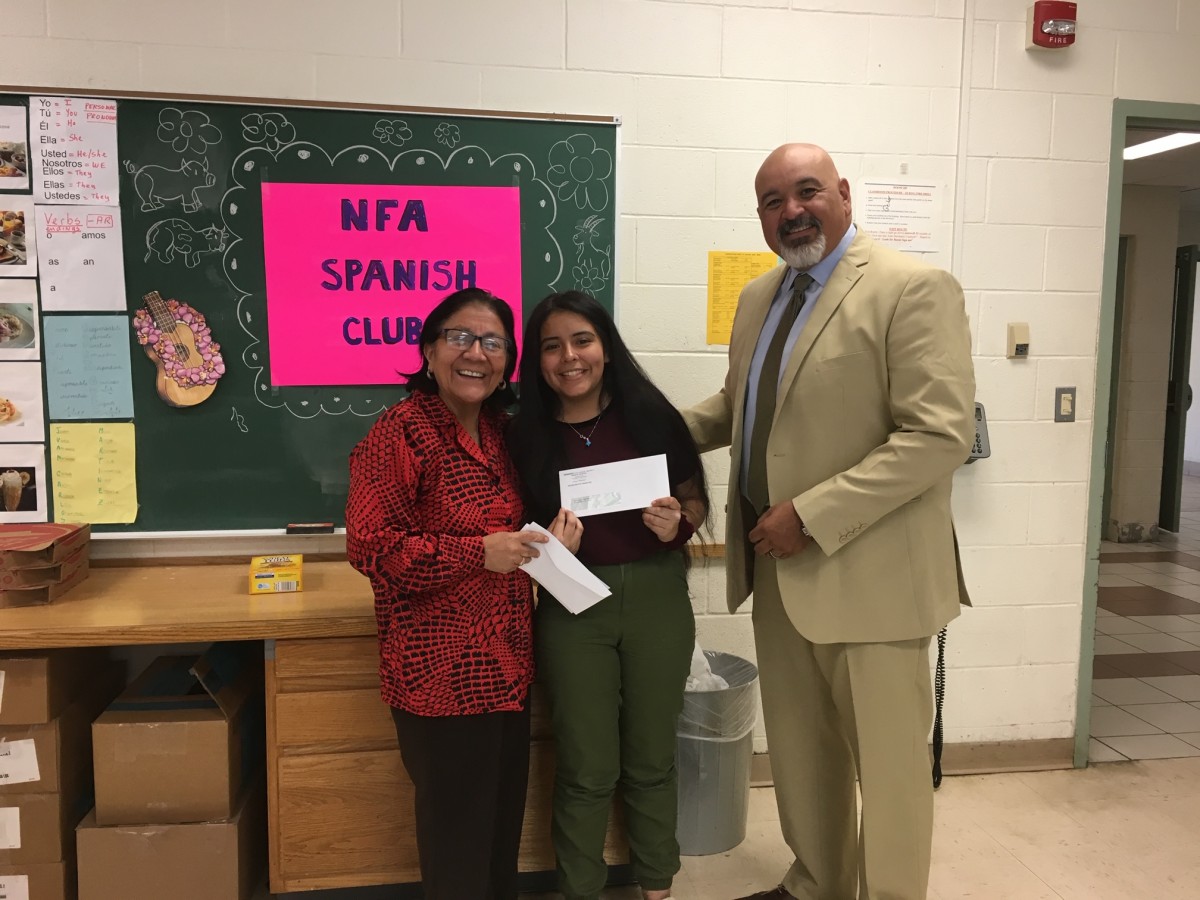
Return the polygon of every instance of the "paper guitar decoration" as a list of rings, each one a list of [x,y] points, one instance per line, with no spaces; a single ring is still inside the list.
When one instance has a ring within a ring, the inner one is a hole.
[[[143,296],[144,307],[138,310],[132,321],[137,339],[156,366],[156,389],[163,402],[175,407],[195,406],[211,396],[219,379],[225,372],[225,365],[220,352],[220,345],[214,342],[204,316],[188,305],[173,299],[164,301],[156,290]]]

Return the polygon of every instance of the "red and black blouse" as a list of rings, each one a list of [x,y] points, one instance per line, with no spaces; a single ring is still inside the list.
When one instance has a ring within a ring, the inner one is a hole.
[[[533,674],[531,628],[532,586],[525,573],[497,574],[484,569],[484,535],[520,529],[524,512],[514,472],[504,445],[502,416],[483,411],[480,422],[481,447],[476,444],[438,396],[416,392],[383,414],[351,454],[349,495],[346,516],[348,558],[353,566],[370,578],[374,591],[381,660],[381,694],[388,704],[411,713],[430,716],[464,715],[522,709]]]

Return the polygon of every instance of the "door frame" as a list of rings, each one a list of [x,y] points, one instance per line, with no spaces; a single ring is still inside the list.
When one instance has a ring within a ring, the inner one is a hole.
[[[1130,127],[1177,127],[1181,130],[1200,130],[1200,105],[1116,99],[1113,107],[1103,265],[1097,350],[1091,467],[1088,495],[1088,519],[1082,592],[1083,596],[1076,717],[1074,764],[1078,769],[1087,765],[1089,747],[1092,677],[1099,569],[1099,555],[1103,529],[1102,515],[1106,480],[1106,443],[1116,435],[1098,425],[1110,422],[1110,410],[1115,400],[1112,375],[1117,303],[1117,263],[1119,250],[1124,168],[1123,152],[1126,131]]]
[[[1158,526],[1170,532],[1179,532],[1185,457],[1185,445],[1190,385],[1196,265],[1200,250],[1196,245],[1177,246],[1172,316],[1172,336],[1169,369],[1168,399]],[[1186,273],[1180,270],[1188,265]]]

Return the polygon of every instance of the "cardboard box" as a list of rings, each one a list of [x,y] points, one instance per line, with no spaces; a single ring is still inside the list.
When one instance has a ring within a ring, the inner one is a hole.
[[[119,693],[124,683],[124,663],[99,658],[98,664],[83,669],[90,675],[90,686],[50,722],[36,725],[0,726],[0,806],[8,794],[53,793],[73,789],[72,776],[79,774],[83,777],[82,790],[90,789],[92,749],[91,730],[92,722]]]
[[[34,863],[53,863],[73,859],[75,855],[75,828],[91,807],[91,793],[76,789],[65,792],[0,796],[0,866],[17,866]]]
[[[275,555],[252,557],[249,575],[249,591],[252,595],[268,593],[303,591],[303,577],[302,572],[303,554]]]
[[[23,568],[46,566],[61,562],[90,541],[90,524],[39,523],[34,524],[10,524],[0,525],[0,569]]]
[[[157,658],[98,718],[92,727],[96,797],[95,819],[99,825],[132,825],[198,822],[228,818],[234,811],[246,772],[262,763],[261,741],[255,738],[261,726],[261,661],[250,655],[246,645],[216,644],[202,656],[170,656]]]
[[[266,847],[265,787],[262,777],[253,780],[253,789],[246,791],[234,816],[225,820],[181,824],[125,826],[100,826],[91,812],[77,828],[79,900],[245,900],[252,896],[261,879]]]
[[[15,651],[0,651],[0,725],[31,725],[49,723],[83,692],[84,687],[91,681],[96,667],[107,661],[107,652],[98,648]]]
[[[89,546],[79,549],[68,559],[53,566],[44,568],[0,570],[0,586],[6,583],[13,583],[13,587],[0,589],[0,608],[20,607],[42,605],[53,602],[85,580],[89,573]],[[43,581],[39,584],[21,586],[15,583],[24,580],[36,580],[46,577],[46,573],[56,573],[60,579],[55,581]]]
[[[73,859],[61,862],[0,867],[0,897],[26,900],[76,900],[75,869]]]

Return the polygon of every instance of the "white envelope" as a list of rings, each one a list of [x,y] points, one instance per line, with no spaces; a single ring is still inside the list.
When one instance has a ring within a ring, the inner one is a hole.
[[[559,473],[561,505],[580,517],[648,507],[654,500],[670,496],[670,489],[666,459],[663,454],[564,470]]]
[[[532,531],[547,535],[549,539],[547,543],[535,545],[540,555],[519,567],[548,591],[570,612],[577,614],[589,608],[612,593],[607,585],[593,574],[556,538],[546,529],[534,522],[523,526],[522,531]]]

